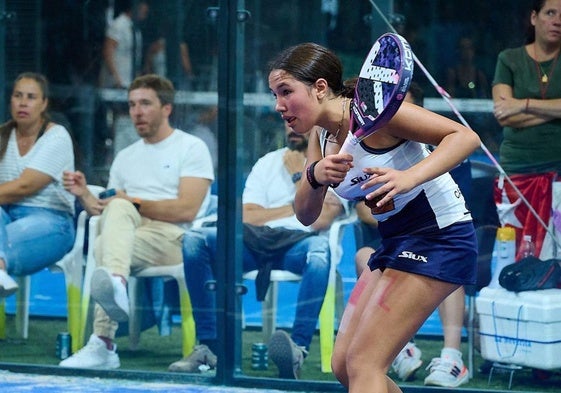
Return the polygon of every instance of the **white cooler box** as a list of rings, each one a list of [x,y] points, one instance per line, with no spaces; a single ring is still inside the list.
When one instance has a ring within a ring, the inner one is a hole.
[[[479,325],[482,357],[487,360],[548,370],[552,369],[561,368],[561,289],[553,289],[515,293],[502,288],[494,288],[484,287],[476,299],[476,308],[479,318]]]

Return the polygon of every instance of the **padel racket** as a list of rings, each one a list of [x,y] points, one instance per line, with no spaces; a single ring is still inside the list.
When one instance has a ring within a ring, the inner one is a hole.
[[[360,141],[375,132],[390,121],[399,108],[409,88],[413,75],[414,61],[412,52],[408,43],[404,38],[394,33],[386,33],[376,40],[362,66],[355,89],[355,93],[350,105],[351,116],[349,133],[339,153],[354,153]],[[355,162],[355,166],[349,171],[342,183],[331,185],[339,196],[349,200],[362,200],[366,192],[360,189],[361,182],[366,179],[360,162]]]
[[[409,88],[413,75],[414,62],[412,52],[408,43],[403,37],[394,33],[386,33],[376,40],[362,66],[355,89],[354,98],[351,102],[351,121],[350,132],[353,136],[346,139],[345,144],[350,143],[355,145],[368,136],[386,124],[395,114],[399,108]],[[341,152],[346,150],[344,145]]]

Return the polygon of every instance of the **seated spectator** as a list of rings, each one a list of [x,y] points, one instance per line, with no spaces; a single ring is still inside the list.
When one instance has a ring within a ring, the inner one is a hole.
[[[301,180],[307,146],[307,136],[300,135],[287,128],[286,133],[287,146],[266,154],[255,163],[247,179],[243,194],[244,243],[243,262],[244,272],[258,269],[267,284],[257,288],[259,300],[263,299],[268,286],[267,273],[271,269],[287,270],[303,276],[299,288],[295,319],[290,335],[282,330],[275,331],[269,343],[269,357],[279,368],[279,377],[294,379],[299,378],[299,373],[310,347],[327,287],[330,267],[330,252],[328,238],[322,234],[343,211],[343,206],[339,198],[330,191],[326,197],[320,217],[313,225],[306,227],[298,221],[292,208],[297,185]],[[201,249],[190,249],[191,255],[185,255],[185,271],[196,271],[195,265],[212,264],[216,247],[216,227],[198,229],[206,238],[206,242],[200,242]],[[200,327],[213,325],[206,322],[213,316],[214,310],[208,306],[212,300],[197,306],[197,299],[192,298],[198,334],[203,334]],[[172,365],[173,371],[196,372],[202,357],[209,352],[201,350],[201,358],[186,358]],[[197,308],[208,311],[198,313]],[[190,293],[196,292],[189,287]]]
[[[174,94],[173,84],[164,78],[153,74],[135,78],[128,90],[129,112],[138,134],[142,139],[118,153],[111,167],[108,188],[116,188],[116,196],[105,199],[100,199],[88,191],[85,176],[80,172],[64,172],[64,186],[78,198],[88,212],[101,215],[95,247],[95,256],[98,266],[93,273],[91,295],[95,302],[93,332],[86,346],[72,356],[59,363],[61,367],[82,368],[113,369],[120,367],[120,360],[113,342],[118,323],[128,319],[129,307],[126,284],[131,272],[157,264],[177,265],[183,263],[182,246],[190,240],[184,234],[190,223],[206,210],[210,197],[210,185],[214,178],[211,157],[203,141],[170,126],[169,119],[172,109]]]
[[[44,76],[36,73],[27,72],[21,74],[16,78],[11,97],[10,105],[11,119],[0,127],[0,297],[6,297],[16,292],[18,285],[9,274],[18,276],[29,275],[57,262],[72,248],[75,236],[74,217],[74,197],[64,190],[60,180],[64,171],[74,171],[74,156],[72,140],[66,128],[51,121],[47,112],[48,102],[48,82]]]

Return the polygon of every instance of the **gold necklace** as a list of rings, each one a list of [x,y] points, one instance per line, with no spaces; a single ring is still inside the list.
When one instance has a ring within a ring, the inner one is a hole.
[[[342,102],[342,114],[340,122],[338,123],[338,127],[336,132],[335,135],[330,134],[328,138],[327,139],[328,142],[334,143],[338,143],[338,139],[337,139],[343,123],[345,112],[345,105],[347,101],[346,97]]]
[[[547,74],[543,68],[540,63],[538,63],[539,67],[540,70],[542,74],[541,81],[543,83],[547,83],[549,79]]]
[[[556,64],[559,56],[559,51],[556,55],[551,65],[549,76],[542,67],[541,63],[538,61],[536,53],[536,43],[534,43],[534,59],[533,59],[536,69],[538,80],[541,81],[540,86],[540,91],[542,99],[545,99],[545,95],[549,86],[549,83],[555,69]]]

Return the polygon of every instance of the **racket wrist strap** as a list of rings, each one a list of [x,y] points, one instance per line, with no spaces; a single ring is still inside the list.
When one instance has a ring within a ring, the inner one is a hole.
[[[306,170],[306,177],[308,182],[313,189],[317,189],[323,186],[323,185],[319,183],[315,177],[314,173],[315,167],[319,161],[314,161]]]

